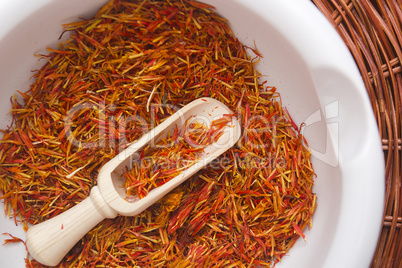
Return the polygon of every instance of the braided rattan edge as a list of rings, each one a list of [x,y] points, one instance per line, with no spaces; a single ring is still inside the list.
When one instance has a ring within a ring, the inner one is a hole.
[[[372,262],[371,267],[402,267],[402,214],[401,173],[401,151],[402,146],[401,139],[402,71],[402,0],[312,0],[337,30],[350,50],[359,68],[367,90],[377,122],[382,140],[384,156],[386,166],[385,183],[386,187],[385,200],[385,206],[382,230]]]

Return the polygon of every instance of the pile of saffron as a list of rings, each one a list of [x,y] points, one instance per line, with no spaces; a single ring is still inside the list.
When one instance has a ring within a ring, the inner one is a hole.
[[[261,57],[257,49],[247,47],[238,40],[231,30],[228,21],[218,15],[212,6],[194,1],[178,0],[114,0],[104,5],[93,18],[64,25],[65,34],[71,36],[56,48],[49,48],[49,55],[39,55],[44,62],[43,67],[35,72],[30,90],[20,93],[22,100],[12,99],[12,125],[6,129],[0,143],[0,190],[6,213],[26,229],[28,224],[36,224],[62,213],[87,197],[96,180],[101,167],[118,153],[184,105],[195,99],[208,96],[223,102],[234,112],[242,127],[242,136],[239,142],[208,167],[202,170],[138,216],[104,220],[79,241],[57,267],[269,267],[280,261],[299,238],[304,238],[303,229],[310,224],[316,204],[316,197],[312,190],[314,174],[307,145],[299,129],[282,106],[276,88],[261,80],[262,76],[254,67]],[[27,267],[43,267],[34,260],[26,259]],[[15,237],[7,242],[20,241]]]

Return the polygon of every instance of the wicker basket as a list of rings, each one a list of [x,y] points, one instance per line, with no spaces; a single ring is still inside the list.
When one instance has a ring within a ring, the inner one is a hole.
[[[344,40],[353,55],[361,73],[368,92],[380,132],[386,166],[385,182],[386,186],[385,201],[385,209],[382,230],[372,262],[372,267],[402,267],[402,206],[401,179],[401,151],[402,82],[402,0],[312,0],[315,4],[333,25]]]

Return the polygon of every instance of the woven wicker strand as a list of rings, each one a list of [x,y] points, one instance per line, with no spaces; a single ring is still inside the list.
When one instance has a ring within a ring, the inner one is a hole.
[[[401,138],[402,80],[402,0],[312,0],[314,3],[334,26],[350,50],[359,68],[368,93],[381,135],[386,167],[385,182],[386,187],[385,200],[385,207],[382,230],[372,262],[371,267],[402,267],[402,227],[401,158],[402,146]]]

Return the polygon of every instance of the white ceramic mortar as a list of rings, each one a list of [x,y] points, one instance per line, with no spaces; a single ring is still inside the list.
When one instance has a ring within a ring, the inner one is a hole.
[[[267,76],[268,84],[278,87],[284,104],[297,124],[306,123],[303,132],[312,150],[312,160],[317,176],[314,188],[318,198],[318,205],[313,218],[313,229],[305,231],[307,242],[300,238],[277,268],[290,267],[369,267],[381,228],[384,199],[384,161],[377,127],[364,85],[352,57],[338,34],[309,0],[204,0],[216,7],[218,12],[228,19],[235,33],[244,44],[253,47],[255,43],[263,58],[257,69]],[[61,24],[74,21],[81,17],[89,18],[107,1],[101,0],[34,0],[0,0],[0,114],[0,128],[4,128],[11,122],[8,112],[11,107],[9,100],[16,90],[25,91],[29,87],[32,70],[40,68],[43,63],[33,56],[34,53],[46,53],[45,46],[56,47],[62,30]],[[0,246],[0,267],[24,267],[25,249],[22,244]],[[0,216],[0,233],[7,232],[24,239],[25,234],[21,226],[16,227],[13,221]],[[0,236],[3,240],[9,237]]]

